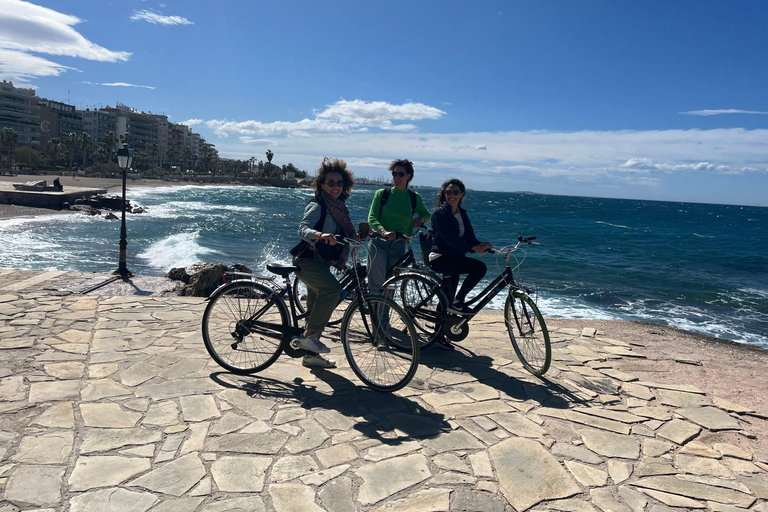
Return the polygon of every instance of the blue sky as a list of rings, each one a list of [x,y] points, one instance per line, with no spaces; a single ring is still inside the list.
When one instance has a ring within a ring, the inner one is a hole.
[[[470,188],[611,197],[768,205],[768,4],[765,0],[644,2],[607,1],[327,1],[264,2],[252,0],[189,1],[181,2],[77,0],[73,2],[0,0],[0,78],[36,88],[40,96],[73,103],[81,109],[123,103],[139,110],[162,113],[197,130],[226,157],[264,159],[267,148],[275,152],[275,162],[314,171],[324,155],[344,158],[358,176],[381,177],[392,158],[409,158],[415,162],[415,184],[437,185],[450,176],[461,177]]]

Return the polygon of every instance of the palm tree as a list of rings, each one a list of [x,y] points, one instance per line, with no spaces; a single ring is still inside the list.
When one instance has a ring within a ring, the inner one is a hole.
[[[152,142],[150,150],[150,152],[152,156],[152,160],[151,165],[154,167],[158,166],[157,165],[157,159],[159,151],[159,146],[156,142]]]
[[[75,174],[73,170],[74,156],[75,149],[79,146],[80,142],[79,137],[75,132],[69,132],[64,140],[64,145],[68,151],[69,161],[69,168],[70,172],[73,172],[73,178]]]
[[[46,143],[45,148],[46,153],[48,154],[49,160],[53,164],[54,170],[57,169],[59,160],[60,159],[65,148],[60,138],[54,137],[49,139]]]
[[[102,163],[106,163],[109,161],[111,152],[106,143],[102,142],[97,145],[95,152],[94,153],[94,158]]]
[[[266,153],[267,158],[269,163],[271,163],[274,156],[273,152],[269,149],[268,149]]]
[[[188,146],[184,146],[182,149],[182,158],[184,166],[185,171],[190,168],[189,167],[189,163],[191,155],[191,148]]]
[[[166,157],[169,164],[169,168],[174,165],[175,160],[176,162],[177,156],[177,150],[175,146],[170,146],[167,151],[166,153]]]
[[[115,151],[115,147],[118,141],[116,134],[110,130],[104,137],[102,141],[106,146],[109,151],[109,160],[111,161]]]
[[[9,171],[12,173],[13,165],[13,151],[17,144],[18,140],[18,133],[12,128],[8,127],[4,127],[1,135],[0,133],[0,145],[6,150],[7,154]]]
[[[84,171],[87,166],[87,156],[89,151],[92,147],[92,142],[90,134],[86,132],[82,132],[80,136],[80,142],[79,147],[83,153],[82,164]]]

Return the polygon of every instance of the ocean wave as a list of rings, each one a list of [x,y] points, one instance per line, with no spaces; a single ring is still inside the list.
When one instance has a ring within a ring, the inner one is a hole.
[[[634,230],[638,230],[635,228],[628,226],[616,224],[614,224],[602,221],[597,221],[594,223],[599,224],[607,225],[609,226],[618,228]]]
[[[175,267],[187,267],[198,261],[204,260],[206,256],[210,255],[219,254],[218,251],[206,248],[198,243],[199,237],[199,232],[192,232],[173,235],[152,244],[144,251],[138,254],[138,257],[146,261],[149,266],[167,271]]]

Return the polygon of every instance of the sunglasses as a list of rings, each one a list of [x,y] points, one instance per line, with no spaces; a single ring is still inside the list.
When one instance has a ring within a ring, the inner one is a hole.
[[[331,180],[327,180],[323,183],[328,186],[331,187],[343,187],[344,183],[343,179],[337,181]]]
[[[401,172],[393,171],[392,174],[393,177],[401,177],[401,178],[408,174],[407,172],[399,171]]]
[[[461,194],[462,193],[461,191],[457,189],[452,189],[454,190],[447,190],[445,191],[445,195],[452,195],[457,196]]]

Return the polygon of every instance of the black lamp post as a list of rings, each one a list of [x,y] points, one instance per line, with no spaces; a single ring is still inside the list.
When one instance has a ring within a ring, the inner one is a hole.
[[[127,170],[131,164],[133,156],[133,151],[124,144],[122,148],[117,151],[118,166],[122,169],[122,216],[119,249],[119,269],[114,273],[125,279],[134,275],[127,269],[126,262],[127,237],[126,232],[126,188]]]

